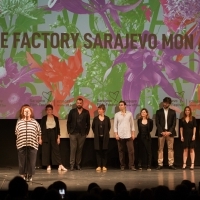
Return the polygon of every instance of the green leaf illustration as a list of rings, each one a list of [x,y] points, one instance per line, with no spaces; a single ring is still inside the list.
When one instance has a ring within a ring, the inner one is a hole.
[[[13,61],[16,62],[17,62],[22,66],[24,66],[28,64],[27,60],[26,59],[26,52],[25,51],[21,51],[19,52],[13,57]]]
[[[30,31],[33,29],[30,27],[35,26],[40,24],[44,24],[45,23],[44,14],[45,16],[45,11],[41,9],[37,9],[33,11],[32,12],[31,14],[36,17],[38,18],[35,19],[29,18],[25,16],[25,18],[21,13],[17,18],[15,23],[15,27],[12,32],[25,32]]]

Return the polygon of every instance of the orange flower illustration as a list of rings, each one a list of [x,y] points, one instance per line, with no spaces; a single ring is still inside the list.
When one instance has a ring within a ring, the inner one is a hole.
[[[65,98],[70,95],[70,92],[77,78],[83,71],[81,53],[80,49],[76,49],[75,55],[69,57],[68,62],[65,61],[67,60],[60,60],[57,56],[50,54],[52,55],[47,56],[46,60],[44,61],[42,65],[39,65],[34,59],[32,55],[28,52],[26,53],[28,62],[31,64],[31,68],[38,68],[42,70],[36,73],[35,73],[38,78],[42,80],[52,93],[53,98],[53,102],[64,102]],[[61,105],[56,103],[54,105],[54,115],[58,115]]]

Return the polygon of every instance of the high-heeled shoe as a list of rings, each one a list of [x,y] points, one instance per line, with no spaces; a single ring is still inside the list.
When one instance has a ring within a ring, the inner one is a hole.
[[[186,167],[186,163],[183,163],[183,165],[182,169],[185,170],[187,166]],[[184,166],[185,164],[185,168]]]
[[[191,165],[190,170],[194,170],[194,163],[191,163]],[[193,164],[193,168],[192,166]]]

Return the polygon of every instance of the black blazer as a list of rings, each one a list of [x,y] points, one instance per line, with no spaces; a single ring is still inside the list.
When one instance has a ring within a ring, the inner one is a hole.
[[[78,113],[77,108],[73,108],[75,109],[71,109],[68,116],[67,123],[67,128],[68,134],[72,134],[75,129],[76,125],[77,117]],[[88,135],[90,128],[90,116],[89,111],[83,108],[82,112],[83,116],[81,123],[81,135]]]
[[[147,120],[148,132],[149,133],[147,137],[149,137],[146,139],[150,139],[151,137],[150,132],[152,131],[153,127],[153,120],[148,118]],[[141,127],[142,119],[138,119],[137,121],[138,129],[138,136],[136,137],[140,137],[141,135]]]
[[[48,142],[47,134],[46,129],[46,127],[47,115],[46,115],[42,117],[41,122],[42,139],[43,142]],[[55,130],[56,136],[55,140],[57,140],[58,136],[59,134],[60,136],[60,129],[58,117],[57,117],[53,115],[54,117],[54,118],[56,125]]]
[[[103,145],[103,149],[108,149],[109,137],[109,132],[111,128],[110,118],[106,116],[105,115],[104,122],[105,123],[104,130]],[[98,122],[99,119],[97,118],[100,116],[96,116],[93,120],[92,124],[92,128],[94,135],[94,148],[95,150],[99,150],[100,149],[99,146],[99,140],[98,125],[99,125]]]
[[[156,124],[157,128],[156,132],[156,136],[161,137],[162,137],[162,134],[160,133],[164,132],[165,128],[165,120],[164,109],[162,108],[156,111]],[[172,133],[172,134],[169,135],[172,137],[176,136],[176,130],[175,132],[176,122],[176,112],[173,110],[169,108],[168,112],[167,123],[168,127],[168,131]]]

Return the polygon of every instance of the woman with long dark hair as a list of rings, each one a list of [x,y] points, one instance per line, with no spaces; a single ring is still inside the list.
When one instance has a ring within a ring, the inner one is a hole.
[[[58,117],[57,118],[54,114],[53,116],[53,106],[49,104],[46,107],[46,111],[47,115],[43,116],[42,121],[41,119],[42,138],[42,164],[43,166],[47,166],[47,171],[50,171],[51,169],[51,164],[54,165],[59,165],[58,170],[61,171],[67,171],[67,170],[62,164],[61,160],[59,147],[60,141],[60,129]]]
[[[32,176],[35,172],[35,167],[37,154],[38,146],[42,142],[41,139],[41,130],[40,126],[37,121],[33,118],[33,109],[29,106],[24,106],[21,108],[20,119],[17,121],[15,133],[17,137],[16,144],[18,151],[19,170],[19,174],[25,179],[28,181],[32,181]]]
[[[137,122],[138,128],[138,134],[137,139],[138,137],[139,153],[139,160],[138,167],[141,171],[142,169],[142,159],[143,153],[144,151],[147,155],[147,170],[150,171],[151,169],[151,161],[152,157],[151,146],[151,137],[150,132],[152,131],[153,127],[153,120],[149,118],[149,114],[147,109],[146,108],[142,108],[140,112],[140,117]]]
[[[188,106],[187,105],[184,109],[184,115],[182,119],[180,121],[180,130],[181,140],[183,144],[183,165],[182,169],[186,169],[186,165],[188,154],[188,148],[190,151],[191,165],[190,169],[192,170],[194,169],[195,153],[194,149],[195,147],[196,128],[196,121],[195,117],[192,116],[192,112],[190,107]]]

